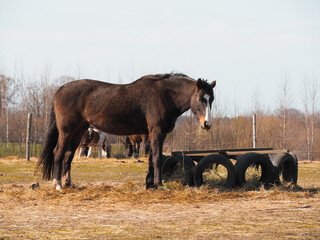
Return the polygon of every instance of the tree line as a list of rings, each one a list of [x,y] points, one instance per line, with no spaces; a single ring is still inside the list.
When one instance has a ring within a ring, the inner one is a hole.
[[[213,102],[213,121],[212,128],[208,131],[203,131],[200,127],[196,118],[192,113],[188,112],[179,118],[173,131],[167,136],[164,147],[165,152],[180,150],[227,149],[234,148],[252,148],[252,137],[253,133],[252,122],[252,114],[256,114],[257,147],[271,147],[275,149],[289,149],[298,155],[299,159],[320,160],[320,114],[317,103],[318,99],[318,86],[316,81],[306,82],[302,89],[301,100],[304,107],[303,111],[290,107],[290,93],[288,87],[288,79],[286,78],[281,84],[281,97],[278,108],[272,112],[264,111],[258,102],[255,102],[251,113],[243,114],[236,114],[232,117],[227,116],[222,103],[218,101]],[[33,118],[31,136],[31,141],[35,144],[41,145],[45,138],[48,127],[50,110],[54,94],[59,87],[67,82],[75,80],[73,76],[62,76],[52,83],[48,70],[43,72],[40,79],[33,81],[27,80],[22,76],[9,76],[0,73],[0,148],[7,148],[12,143],[17,143],[23,148],[26,138],[27,115],[32,112]],[[121,144],[121,137],[108,135],[112,144]],[[34,157],[39,154],[38,146],[33,152]],[[9,156],[10,151],[6,151]]]

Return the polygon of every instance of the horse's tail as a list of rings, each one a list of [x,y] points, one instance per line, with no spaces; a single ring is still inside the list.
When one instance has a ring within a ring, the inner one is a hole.
[[[42,168],[42,178],[48,180],[52,178],[54,167],[54,156],[53,151],[57,144],[58,139],[59,135],[58,130],[56,124],[56,119],[53,104],[51,110],[50,114],[50,118],[49,127],[46,139],[40,156],[37,165],[37,171]]]

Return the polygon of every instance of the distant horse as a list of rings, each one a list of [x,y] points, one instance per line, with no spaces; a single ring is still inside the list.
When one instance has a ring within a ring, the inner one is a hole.
[[[37,169],[42,169],[42,178],[49,180],[53,178],[53,184],[57,190],[71,185],[71,164],[75,151],[79,144],[83,135],[91,124],[95,127],[107,133],[118,135],[149,134],[151,150],[149,157],[149,167],[146,179],[146,188],[152,187],[156,188],[162,184],[161,172],[163,143],[167,134],[173,130],[177,118],[183,113],[189,109],[197,116],[202,127],[207,130],[210,128],[212,119],[210,115],[212,102],[214,98],[213,89],[216,84],[215,80],[210,84],[201,79],[195,80],[183,74],[160,74],[145,76],[129,84],[113,84],[92,80],[77,80],[63,85],[55,94],[52,107],[48,134],[41,154],[37,164]]]
[[[92,147],[94,147],[98,146],[99,148],[98,152],[99,157],[105,157],[110,158],[111,156],[111,145],[109,140],[107,137],[106,133],[103,132],[93,127],[89,127],[84,134],[78,147],[76,151],[78,154],[79,159],[84,152],[87,158],[89,158],[91,154]]]
[[[125,153],[127,157],[131,157],[133,154],[135,158],[138,158],[140,153],[140,146],[142,142],[144,145],[145,152],[145,156],[147,156],[149,154],[150,150],[150,142],[148,136],[149,135],[131,135],[126,137],[124,142],[123,143],[125,147]]]

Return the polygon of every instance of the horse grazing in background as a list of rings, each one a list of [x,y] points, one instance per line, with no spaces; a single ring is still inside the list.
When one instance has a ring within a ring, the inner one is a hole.
[[[101,159],[101,155],[103,157],[111,158],[111,145],[109,140],[107,137],[106,133],[103,132],[90,126],[86,131],[83,136],[81,140],[80,144],[77,149],[76,152],[79,158],[80,158],[83,153],[89,158],[90,157],[92,148],[97,146],[99,147],[98,154]]]
[[[90,125],[110,134],[119,135],[149,134],[151,151],[149,157],[149,167],[146,179],[146,188],[157,187],[162,184],[161,172],[163,143],[167,134],[173,130],[177,118],[189,109],[197,116],[202,127],[207,130],[210,128],[212,119],[210,115],[212,102],[214,98],[213,89],[216,84],[215,80],[211,84],[201,79],[195,80],[183,74],[159,74],[145,76],[129,84],[114,84],[92,80],[79,80],[68,83],[59,88],[54,97],[51,113],[48,134],[41,154],[37,164],[37,169],[42,169],[43,178],[49,180],[53,178],[53,184],[58,190],[71,184],[71,164],[75,151],[79,144],[83,135]]]
[[[149,154],[150,150],[150,142],[148,136],[149,135],[131,135],[126,137],[124,142],[123,143],[125,147],[125,152],[126,156],[130,158],[133,154],[135,158],[138,158],[140,154],[140,146],[142,142],[144,145],[145,152],[145,156],[147,156]]]

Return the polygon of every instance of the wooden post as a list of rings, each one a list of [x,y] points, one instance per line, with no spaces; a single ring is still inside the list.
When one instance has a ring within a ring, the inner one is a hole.
[[[257,144],[256,135],[256,114],[253,114],[252,123],[253,121],[253,148],[256,148],[256,142]]]
[[[26,138],[26,161],[30,161],[30,137],[31,133],[32,119],[32,113],[28,113],[27,131]]]

